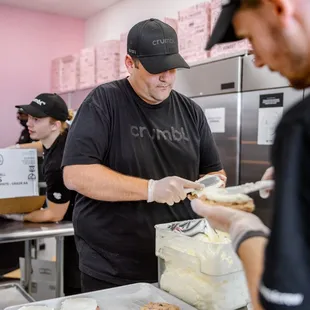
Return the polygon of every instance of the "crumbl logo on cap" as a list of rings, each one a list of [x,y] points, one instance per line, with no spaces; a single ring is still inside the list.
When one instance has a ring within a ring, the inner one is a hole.
[[[169,38],[165,39],[161,39],[153,40],[152,43],[154,46],[159,45],[168,44],[166,43],[174,44],[176,43],[174,39],[172,38]]]
[[[61,193],[60,193],[54,192],[56,193],[53,193],[54,198],[58,200],[60,200],[62,196]]]
[[[45,105],[47,104],[43,101],[36,98],[32,101],[34,102],[41,106],[44,105]]]

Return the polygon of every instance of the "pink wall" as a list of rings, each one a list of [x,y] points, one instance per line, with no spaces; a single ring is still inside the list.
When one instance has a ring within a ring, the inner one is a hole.
[[[1,110],[0,133],[0,148],[13,144],[16,142],[22,129],[16,118],[16,110],[14,106],[18,104],[28,104],[38,93],[50,91],[50,70],[51,60],[56,57],[63,56],[77,52],[83,48],[84,42],[85,23],[83,20],[49,14],[14,8],[8,6],[0,5],[0,85],[0,102]]]

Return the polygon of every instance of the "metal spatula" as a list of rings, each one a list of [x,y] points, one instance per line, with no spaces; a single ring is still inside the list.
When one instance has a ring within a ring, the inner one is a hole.
[[[221,187],[223,184],[223,182],[219,176],[215,175],[207,175],[196,181],[197,182],[202,184],[206,187]],[[191,193],[197,191],[197,190],[192,188],[189,188],[185,189],[186,194],[187,193]]]
[[[227,195],[234,194],[247,194],[258,191],[263,190],[269,190],[273,189],[274,185],[274,181],[270,180],[263,180],[265,181],[260,181],[253,183],[247,183],[239,186],[227,187],[225,189],[225,193],[223,194],[229,194]]]

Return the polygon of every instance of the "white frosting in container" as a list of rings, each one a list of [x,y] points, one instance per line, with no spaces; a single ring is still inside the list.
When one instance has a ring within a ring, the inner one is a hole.
[[[52,308],[45,306],[34,305],[30,305],[28,306],[24,306],[18,309],[19,310],[54,310],[54,308]]]
[[[98,305],[96,300],[91,298],[70,298],[65,300],[64,300],[61,306],[61,310],[96,310],[96,309]]]
[[[205,197],[206,199],[218,202],[233,203],[246,203],[250,201],[251,201],[251,199],[248,195],[242,194],[231,194],[227,192],[224,188],[206,188],[196,193],[198,197],[198,198]]]

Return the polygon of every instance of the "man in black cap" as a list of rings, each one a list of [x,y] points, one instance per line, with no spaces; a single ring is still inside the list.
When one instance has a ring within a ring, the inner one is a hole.
[[[177,221],[195,218],[185,194],[187,188],[201,188],[200,184],[193,182],[203,175],[217,172],[225,177],[215,144],[205,116],[201,108],[188,98],[172,90],[176,74],[176,69],[189,67],[178,51],[178,38],[173,28],[157,19],[148,19],[137,24],[129,31],[125,63],[130,74],[129,78],[101,85],[91,92],[82,104],[76,115],[68,136],[63,162],[65,183],[67,187],[78,192],[73,218],[79,255],[83,292],[138,282],[157,282],[157,261],[155,255],[155,224]]]
[[[310,98],[309,96],[286,112],[276,130],[276,137],[272,150],[271,158],[274,168],[267,171],[266,176],[273,176],[275,181],[275,209],[271,233],[255,215],[222,207],[215,208],[197,201],[192,202],[193,210],[203,216],[207,217],[213,227],[229,232],[234,246],[243,263],[247,278],[254,309],[280,310],[285,309],[303,310],[310,309],[310,170],[309,162],[310,153]],[[233,41],[244,37],[250,40],[254,48],[255,62],[258,67],[266,65],[272,70],[278,71],[289,80],[291,85],[298,90],[310,86],[310,24],[309,20],[310,0],[227,0],[223,5],[223,9],[216,26],[207,45],[208,49],[216,44]]]

